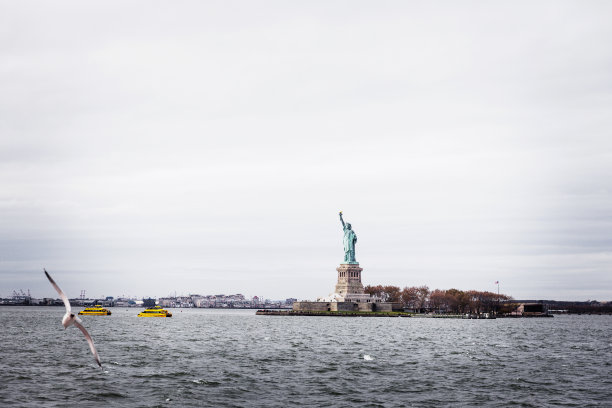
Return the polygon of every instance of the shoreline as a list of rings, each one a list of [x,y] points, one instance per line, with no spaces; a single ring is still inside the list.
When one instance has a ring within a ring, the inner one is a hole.
[[[416,318],[431,318],[454,319],[473,319],[477,317],[465,317],[465,315],[423,314],[404,312],[380,312],[350,311],[311,311],[275,310],[261,309],[256,312],[256,315],[265,316],[309,316],[342,317],[393,317]],[[480,317],[480,319],[495,319],[495,317]]]

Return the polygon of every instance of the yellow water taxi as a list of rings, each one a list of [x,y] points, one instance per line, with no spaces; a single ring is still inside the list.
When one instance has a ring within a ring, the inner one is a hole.
[[[94,306],[88,307],[78,313],[80,315],[111,315],[111,311],[104,308],[100,305],[96,305]]]
[[[150,308],[149,308],[142,312],[138,314],[138,317],[172,317],[172,313],[171,313],[165,309],[164,309],[159,306],[155,306]]]

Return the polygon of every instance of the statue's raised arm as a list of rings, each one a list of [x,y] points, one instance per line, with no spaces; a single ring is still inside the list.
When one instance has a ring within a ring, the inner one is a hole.
[[[339,214],[340,220],[342,224],[344,230],[345,226],[346,228],[345,223],[342,216],[342,211],[340,211]]]

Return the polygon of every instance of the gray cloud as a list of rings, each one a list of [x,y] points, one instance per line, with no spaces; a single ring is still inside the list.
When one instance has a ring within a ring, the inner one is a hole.
[[[610,4],[601,2],[411,3],[326,2],[295,5],[284,2],[184,2],[172,4],[157,2],[115,2],[5,3],[0,6],[0,199],[0,296],[26,286],[42,297],[54,294],[39,274],[43,265],[68,281],[63,285],[72,297],[82,288],[95,295],[124,293],[159,296],[172,292],[239,292],[274,297],[314,298],[331,290],[342,249],[337,211],[342,209],[360,236],[357,251],[367,283],[489,289],[500,279],[506,292],[520,298],[610,299],[610,225],[612,221],[612,119],[609,114],[612,101]]]

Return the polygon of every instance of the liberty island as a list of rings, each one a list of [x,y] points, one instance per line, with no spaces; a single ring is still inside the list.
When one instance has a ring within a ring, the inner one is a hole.
[[[340,210],[339,214],[340,220],[343,230],[343,240],[344,258],[342,263],[336,268],[337,274],[337,282],[333,293],[325,297],[320,297],[315,301],[299,301],[293,303],[293,312],[390,312],[394,310],[394,303],[384,302],[378,297],[365,293],[362,281],[362,269],[356,259],[355,250],[355,245],[357,241],[357,236],[350,223],[344,221],[342,212]],[[401,311],[400,305],[397,305],[396,309]]]

